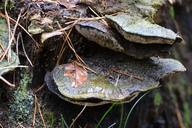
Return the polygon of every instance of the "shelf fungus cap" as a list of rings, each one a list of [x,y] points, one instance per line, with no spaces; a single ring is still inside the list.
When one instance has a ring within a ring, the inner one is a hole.
[[[61,65],[55,67],[53,71],[46,74],[45,81],[50,91],[56,94],[63,99],[73,103],[82,105],[93,106],[100,105],[108,103],[122,103],[129,102],[137,96],[140,92],[144,92],[159,87],[160,81],[164,77],[177,72],[182,72],[186,70],[184,66],[178,61],[173,59],[165,59],[153,57],[149,59],[141,60],[137,60],[126,56],[113,53],[108,54],[97,54],[89,58],[84,58],[85,62],[89,68],[85,67],[78,63],[69,63]],[[116,58],[115,60],[110,57],[111,55]]]
[[[110,27],[98,21],[80,21],[82,22],[78,22],[75,26],[76,30],[87,39],[94,42],[99,45],[106,48],[110,49],[114,51],[123,53],[129,56],[131,56],[138,59],[148,58],[154,56],[162,56],[168,54],[170,50],[174,45],[167,44],[164,42],[166,44],[160,43],[162,44],[154,44],[154,42],[163,41],[167,40],[159,36],[158,38],[152,37],[143,36],[139,35],[137,36],[133,34],[132,36],[130,33],[130,39],[134,40],[133,42],[126,40],[122,35],[115,31]],[[134,41],[140,41],[142,40],[146,41],[147,45],[142,43],[137,43]],[[172,32],[173,36],[177,36],[173,33]],[[138,30],[139,33],[142,30]]]
[[[167,44],[172,45],[177,42],[181,42],[182,40],[182,38],[176,33],[171,30],[154,23],[153,23],[148,19],[143,18],[143,17],[132,14],[124,13],[119,13],[116,15],[106,15],[106,17],[108,21],[124,38],[129,41],[138,43],[143,44]]]

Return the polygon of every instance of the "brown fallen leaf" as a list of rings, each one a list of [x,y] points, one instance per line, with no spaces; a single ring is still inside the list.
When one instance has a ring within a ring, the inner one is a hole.
[[[69,63],[65,65],[65,70],[64,75],[65,77],[69,77],[69,78],[73,79],[72,84],[71,86],[75,87],[79,87],[81,85],[86,81],[87,81],[88,74],[86,69],[83,68],[73,63]]]

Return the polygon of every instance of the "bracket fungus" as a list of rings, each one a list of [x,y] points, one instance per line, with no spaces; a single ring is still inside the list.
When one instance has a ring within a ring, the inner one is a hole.
[[[83,66],[76,63],[70,63],[56,66],[52,72],[47,73],[45,80],[49,89],[63,99],[67,100],[73,103],[84,105],[85,104],[89,106],[105,104],[105,103],[116,102],[116,103],[129,102],[141,92],[147,91],[156,88],[158,88],[160,83],[159,80],[171,74],[178,72],[182,72],[186,70],[184,66],[178,61],[173,59],[164,59],[156,57],[152,57],[147,59],[141,60],[135,59],[118,53],[110,52],[112,51],[103,52],[102,53],[100,49],[94,56],[82,58],[90,69],[94,70],[94,72],[89,70]]]
[[[66,3],[67,2],[52,2],[44,0],[44,2],[40,2],[37,4],[41,6],[33,6],[30,8],[34,10],[35,14],[31,14],[29,19],[31,23],[28,27],[28,30],[32,35],[41,34],[41,41],[43,42],[49,38],[60,35],[74,26],[77,31],[82,35],[89,40],[98,44],[102,46],[125,54],[140,59],[147,58],[153,56],[158,56],[167,54],[174,45],[182,41],[181,37],[176,33],[171,30],[166,28],[159,25],[154,22],[154,16],[158,10],[159,7],[164,4],[163,0],[132,0],[128,1],[122,0],[98,0],[94,1],[90,0],[80,1],[74,1],[72,0]],[[74,5],[69,7],[66,5]],[[103,17],[98,17],[100,15]],[[97,17],[94,17],[95,14]],[[43,15],[41,14],[43,11]]]
[[[28,27],[28,31],[32,34],[40,34],[43,42],[48,39],[55,36],[66,34],[66,33],[62,31],[66,31],[73,27],[78,32],[88,40],[89,40],[101,46],[91,49],[92,53],[87,52],[81,56],[87,66],[75,63],[69,63],[56,66],[52,71],[47,73],[45,77],[45,81],[50,91],[56,94],[63,99],[76,104],[87,105],[91,106],[114,102],[120,103],[125,102],[129,102],[141,92],[150,90],[159,87],[160,81],[164,77],[177,72],[182,72],[186,70],[182,64],[176,60],[172,59],[165,59],[158,57],[169,52],[174,45],[181,42],[181,37],[176,33],[171,30],[159,25],[154,22],[154,16],[160,7],[165,3],[164,0],[82,0],[84,1],[73,0],[66,2],[45,1],[39,2],[38,6],[31,6],[32,9],[35,8],[35,15],[31,14],[31,17],[35,17],[36,14],[41,14],[40,19],[50,19],[43,22],[36,18],[31,18],[31,27]],[[34,28],[40,28],[40,31],[36,32]],[[87,53],[91,56],[86,57]],[[97,49],[100,51],[93,52]],[[45,29],[47,25],[49,29]],[[86,44],[89,46],[94,44]],[[50,16],[49,14],[55,14]],[[108,49],[101,48],[103,47]]]

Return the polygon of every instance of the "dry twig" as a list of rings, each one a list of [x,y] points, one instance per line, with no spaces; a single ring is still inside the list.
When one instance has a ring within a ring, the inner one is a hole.
[[[76,121],[81,115],[84,111],[86,109],[87,105],[85,105],[78,115],[76,117],[72,122],[70,126],[68,127],[71,128],[72,128]]]
[[[57,66],[58,65],[65,50],[65,44],[68,40],[69,39],[71,38],[65,38],[60,52],[59,55],[57,62]],[[74,22],[70,27],[71,28],[68,33],[69,34],[65,34],[67,33],[65,31],[67,30],[62,31],[65,33],[63,34],[69,35],[70,35],[71,32],[73,27],[75,24]],[[59,31],[62,30],[61,28]],[[71,47],[70,46],[70,48],[71,48]]]
[[[5,78],[0,75],[0,80],[1,80],[11,87],[15,87],[16,86],[5,79]]]
[[[35,101],[35,105],[33,117],[33,127],[35,124],[35,120],[36,116],[35,115],[38,108],[38,111],[40,115],[40,117],[43,123],[43,127],[46,128],[46,126],[44,118],[42,113],[41,108],[36,95],[34,95]]]
[[[111,68],[112,71],[126,76],[131,77],[132,77],[138,80],[143,81],[143,78],[136,76],[134,76],[124,72],[122,72],[113,68]]]
[[[97,72],[90,68],[86,65],[80,63],[76,61],[72,60],[71,62],[79,66],[92,72],[96,74],[97,74]]]
[[[9,41],[8,46],[5,51],[3,56],[2,56],[0,61],[2,61],[7,53],[9,53],[7,52],[12,50],[10,50],[11,46],[12,42],[13,42],[16,31],[18,24],[19,21],[21,16],[21,13],[19,14],[15,25],[13,30],[13,34],[11,31],[10,27],[10,23],[9,16],[6,10],[6,4],[5,6],[5,14],[7,21],[9,33]],[[9,61],[9,57],[8,55],[8,59]]]
[[[37,111],[36,98],[35,96],[35,102],[34,106],[35,104],[34,108],[33,117],[32,124],[33,128],[35,125],[36,115]]]
[[[2,124],[0,122],[0,128],[3,128]]]
[[[42,87],[45,87],[45,84],[42,84],[36,91],[35,89],[35,93],[37,93],[44,88]]]
[[[1,67],[0,70],[13,68],[28,68],[28,66],[20,65],[16,66],[13,66]]]
[[[40,47],[38,43],[32,36],[22,25],[18,23],[18,26],[31,38],[35,43],[37,48],[39,48]],[[9,18],[12,22],[16,23],[18,22],[14,19],[10,17]],[[0,11],[0,16],[4,18],[6,18],[6,16],[2,13]]]
[[[7,22],[8,32],[9,32],[8,36],[9,42],[10,40],[11,34],[10,36],[11,32],[10,34],[11,31],[10,26],[10,22],[8,17],[7,8],[8,0],[6,0],[4,6],[5,6],[4,9],[5,14],[5,18]],[[6,54],[7,51],[8,51],[8,47],[6,51],[5,49],[5,52],[4,53],[1,57],[0,62],[1,62]],[[8,59],[9,61],[9,56]],[[9,44],[8,45],[9,47]]]
[[[93,17],[89,18],[91,17],[87,18],[79,17],[80,18],[75,17],[71,17],[65,16],[63,17],[65,18],[73,20],[84,21],[90,21],[101,20],[105,18],[104,16],[100,17],[101,16],[95,17]]]
[[[60,53],[57,61],[57,64],[59,64],[59,62],[63,53],[64,53],[64,49],[65,43],[66,41],[67,43],[70,48],[74,53],[78,61],[81,62],[86,65],[85,63],[77,53],[74,48],[73,43],[72,44],[71,40],[69,36],[72,31],[72,28],[76,25],[74,24],[78,23],[79,20],[76,20],[71,26],[71,28],[67,34],[65,30],[63,31],[65,35],[64,42],[64,44],[63,45]]]
[[[175,108],[176,115],[178,120],[179,128],[185,128],[185,125],[184,125],[182,116],[180,111],[178,107],[178,105],[179,104],[175,103],[175,106],[176,110]]]
[[[97,13],[90,7],[88,8],[97,16],[100,17],[98,13]],[[101,17],[104,17],[103,19],[102,19],[101,19],[103,23],[107,26],[108,26],[108,24],[104,19],[105,17],[104,16]],[[96,18],[98,17],[94,17]]]
[[[28,61],[33,68],[33,65],[26,52],[23,41],[22,35],[20,33],[21,42],[23,51]]]

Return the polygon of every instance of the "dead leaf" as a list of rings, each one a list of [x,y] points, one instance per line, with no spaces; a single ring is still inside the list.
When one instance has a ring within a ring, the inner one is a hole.
[[[88,74],[86,69],[83,68],[73,63],[70,63],[65,65],[65,69],[64,76],[67,77],[71,78],[73,79],[72,84],[73,87],[78,87],[84,83],[86,81],[87,81]]]

